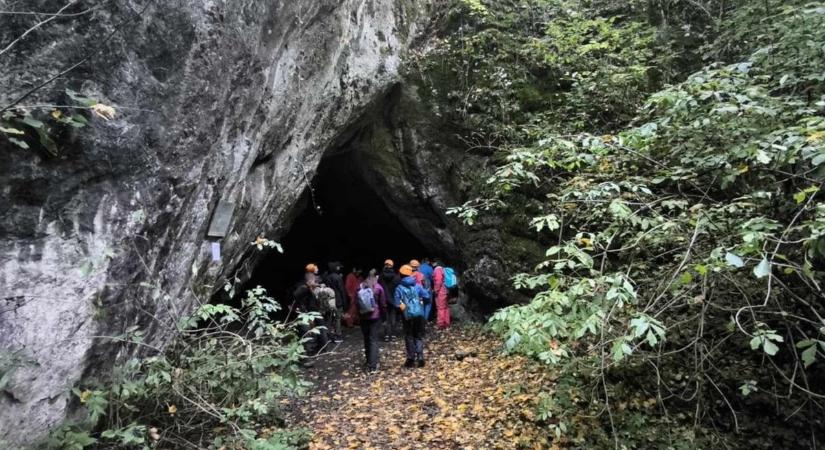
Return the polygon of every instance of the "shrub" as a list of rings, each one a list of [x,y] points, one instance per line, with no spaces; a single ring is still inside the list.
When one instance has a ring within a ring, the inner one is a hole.
[[[163,351],[144,359],[132,359],[117,368],[106,386],[87,386],[73,390],[85,411],[86,421],[65,426],[52,435],[48,444],[54,448],[203,448],[285,449],[300,446],[308,437],[303,430],[280,430],[279,401],[285,397],[303,394],[308,384],[299,378],[298,362],[303,356],[303,342],[309,337],[295,338],[292,328],[297,322],[309,323],[315,316],[304,313],[291,321],[274,322],[269,319],[281,306],[260,287],[248,290],[239,308],[224,304],[203,304],[192,316],[179,323],[180,338]],[[133,330],[127,339],[139,344],[142,335]]]

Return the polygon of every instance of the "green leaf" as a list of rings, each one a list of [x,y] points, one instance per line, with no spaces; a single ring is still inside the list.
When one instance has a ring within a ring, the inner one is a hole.
[[[37,130],[40,144],[51,154],[56,157],[58,153],[56,144],[45,129],[41,128]]]
[[[756,336],[751,339],[749,343],[752,350],[756,350],[761,344],[764,338],[759,336]]]
[[[634,213],[623,201],[619,200],[613,200],[609,205],[609,209],[611,213],[615,218],[620,219],[629,217]]]
[[[71,116],[71,120],[67,123],[71,126],[75,128],[80,128],[85,127],[88,123],[88,121],[84,116],[77,114]]]
[[[741,257],[733,253],[729,252],[727,252],[725,256],[725,260],[728,264],[737,268],[740,268],[744,266],[744,262]]]
[[[8,128],[0,126],[0,132],[6,133],[7,134],[19,135],[23,135],[26,134],[22,131],[18,129],[14,128]]]
[[[767,276],[771,273],[771,263],[764,257],[759,264],[754,268],[753,272],[756,277],[761,279]]]
[[[817,348],[816,345],[811,345],[805,350],[800,355],[803,362],[805,368],[809,367],[812,364],[816,361]]]
[[[632,354],[633,350],[631,346],[627,342],[628,337],[623,337],[614,341],[612,345],[611,352],[614,360],[618,362],[624,359],[626,355]]]
[[[763,349],[765,353],[772,356],[774,355],[778,352],[779,348],[778,346],[771,341],[767,339],[764,339],[763,345]]]
[[[89,107],[93,106],[98,103],[97,101],[88,97],[83,96],[73,90],[67,89],[65,92],[72,100],[85,106]]]
[[[752,380],[747,380],[746,382],[739,387],[741,394],[746,397],[751,393],[759,390],[756,385],[756,381]]]
[[[770,154],[761,149],[757,151],[756,156],[757,161],[763,164],[766,164],[770,163],[772,159]]]
[[[31,127],[36,129],[40,129],[44,127],[44,123],[36,119],[35,119],[29,115],[26,115],[20,121],[25,124]]]
[[[21,148],[25,149],[29,149],[30,148],[28,144],[24,141],[14,138],[8,137],[9,141],[14,144]]]
[[[639,317],[631,320],[630,324],[634,331],[634,337],[640,337],[645,334],[648,329],[649,325],[648,321],[643,317]]]

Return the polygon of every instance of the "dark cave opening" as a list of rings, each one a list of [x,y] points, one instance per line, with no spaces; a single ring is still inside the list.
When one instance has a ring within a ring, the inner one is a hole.
[[[246,287],[262,286],[274,297],[282,302],[290,300],[293,289],[303,279],[304,267],[309,263],[317,263],[322,273],[328,270],[328,263],[335,261],[343,264],[345,274],[354,267],[367,270],[372,268],[381,269],[384,260],[389,258],[396,262],[396,268],[413,258],[420,259],[434,251],[422,243],[388,207],[380,192],[370,185],[362,174],[356,150],[324,157],[312,182],[313,189],[306,191],[296,208],[300,211],[296,214],[287,232],[278,239],[285,253],[271,251],[256,265]]]

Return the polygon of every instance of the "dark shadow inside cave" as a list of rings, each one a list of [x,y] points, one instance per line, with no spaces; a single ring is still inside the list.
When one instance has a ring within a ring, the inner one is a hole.
[[[246,288],[260,285],[281,302],[289,301],[293,288],[302,280],[305,266],[310,262],[318,265],[322,273],[327,271],[329,262],[338,261],[343,264],[345,275],[353,267],[365,269],[375,268],[380,270],[385,259],[390,258],[396,262],[396,269],[404,262],[431,254],[432,249],[424,245],[386,205],[381,193],[368,183],[362,174],[357,150],[324,157],[312,182],[313,190],[307,190],[296,207],[297,211],[289,229],[279,240],[284,250],[283,254],[271,250],[256,266]]]

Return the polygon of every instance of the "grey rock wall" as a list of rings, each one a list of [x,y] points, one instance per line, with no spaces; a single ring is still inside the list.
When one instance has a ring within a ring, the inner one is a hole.
[[[0,58],[0,109],[24,90],[89,56],[80,66],[20,104],[67,101],[62,91],[68,87],[117,106],[117,117],[109,122],[92,118],[93,126],[60,136],[58,157],[0,143],[0,352],[31,360],[16,371],[0,393],[0,441],[17,446],[34,441],[65,418],[70,409],[69,389],[83,377],[105,371],[125,350],[100,336],[120,335],[135,325],[146,331],[146,345],[161,346],[172,336],[176,320],[219,288],[214,285],[249,256],[249,242],[257,235],[277,228],[306,185],[324,152],[340,144],[343,134],[397,83],[402,57],[428,17],[428,2],[388,0],[195,1],[179,2],[107,2],[80,17],[55,20]],[[211,263],[205,234],[212,211],[220,198],[237,204],[229,235],[223,240],[223,264]],[[0,38],[7,43],[29,26],[24,17],[0,16]],[[63,3],[33,0],[13,3],[17,10],[57,10]]]

